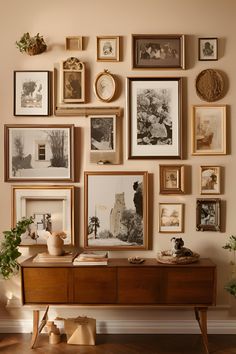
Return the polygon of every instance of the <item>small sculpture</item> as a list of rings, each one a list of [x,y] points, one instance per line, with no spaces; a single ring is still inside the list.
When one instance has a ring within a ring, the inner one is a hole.
[[[158,252],[157,255],[157,260],[159,263],[176,264],[187,264],[191,263],[196,262],[199,260],[200,256],[198,253],[194,252],[188,248],[184,247],[184,242],[182,238],[178,238],[172,237],[171,239],[172,247],[170,250],[166,250]]]
[[[172,256],[175,257],[188,257],[193,256],[193,252],[188,248],[184,247],[184,242],[182,238],[177,238],[173,237],[171,238],[172,246]]]
[[[48,252],[50,255],[57,256],[62,256],[64,253],[64,248],[63,250],[64,243],[63,238],[64,240],[67,236],[65,232],[51,232],[53,233],[47,232],[47,242]]]

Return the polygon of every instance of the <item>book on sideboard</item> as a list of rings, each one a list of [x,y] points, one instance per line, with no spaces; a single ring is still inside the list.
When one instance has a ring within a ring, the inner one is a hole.
[[[108,263],[108,253],[106,252],[98,252],[100,253],[94,252],[83,252],[73,259],[73,264],[76,265],[80,266],[87,265],[107,265]]]

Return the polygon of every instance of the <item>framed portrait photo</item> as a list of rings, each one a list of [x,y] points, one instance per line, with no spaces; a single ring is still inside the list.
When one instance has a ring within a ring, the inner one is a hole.
[[[185,166],[183,165],[159,165],[160,190],[160,194],[184,194],[185,192]]]
[[[203,194],[220,194],[221,190],[220,186],[221,182],[221,167],[219,166],[215,166],[209,165],[207,166],[200,166],[200,193]]]
[[[16,185],[12,187],[12,208],[13,212],[12,223],[13,227],[24,217],[26,218],[33,217],[34,223],[30,225],[25,233],[21,237],[21,246],[28,246],[47,245],[47,232],[65,232],[66,236],[64,240],[65,245],[74,245],[74,186],[47,186],[43,185],[39,186],[18,186]]]
[[[50,116],[50,71],[14,71],[14,116]]]
[[[99,73],[95,79],[94,84],[94,91],[97,98],[101,101],[106,102],[110,102],[114,98],[116,90],[116,81],[114,75],[111,74],[108,70],[104,70],[104,71]]]
[[[71,57],[66,60],[62,62],[61,73],[61,101],[65,103],[71,104],[76,103],[81,103],[85,102],[85,64],[75,57]]]
[[[97,61],[117,61],[117,63],[120,59],[120,37],[118,36],[97,36]]]
[[[74,180],[74,125],[5,125],[5,181],[64,181],[66,182]]]
[[[184,35],[166,35],[144,34],[132,34],[132,68],[135,69],[185,69],[185,39]]]
[[[192,107],[192,155],[226,155],[226,105],[197,105]]]
[[[159,203],[159,232],[162,233],[180,233],[184,231],[184,204],[180,203]]]
[[[148,245],[148,236],[147,232],[148,226],[148,214],[147,210],[148,192],[147,180],[148,176],[147,172],[142,172],[85,172],[85,244],[85,248],[116,250],[139,249],[147,249]]]
[[[219,198],[208,198],[204,199],[197,199],[196,212],[196,230],[199,231],[220,231],[221,229],[221,222],[220,218],[221,206],[221,199]]]
[[[182,159],[182,112],[181,108],[182,94],[182,78],[169,78],[127,77],[127,106],[128,140],[127,144],[128,148],[128,159],[159,159],[163,158]]]
[[[218,60],[218,39],[216,38],[199,38],[198,41],[198,46],[199,60],[202,61],[214,61]]]

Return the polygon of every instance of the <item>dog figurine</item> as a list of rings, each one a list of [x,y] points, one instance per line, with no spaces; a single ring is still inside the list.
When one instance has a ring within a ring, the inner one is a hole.
[[[184,257],[193,256],[193,252],[189,249],[185,247],[184,246],[184,242],[182,238],[178,238],[172,237],[171,240],[173,246],[172,249],[172,256],[175,257]]]

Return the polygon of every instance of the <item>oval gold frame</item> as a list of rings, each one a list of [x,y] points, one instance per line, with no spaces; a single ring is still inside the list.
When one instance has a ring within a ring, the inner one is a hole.
[[[108,72],[108,70],[104,70],[104,71],[99,73],[96,78],[94,84],[94,90],[96,97],[100,100],[104,102],[109,102],[114,98],[116,91],[116,82],[114,77],[115,76]],[[112,91],[109,97],[108,98],[104,98],[99,92],[99,86],[98,88],[99,81],[102,76],[104,76],[108,78],[111,81],[112,85]]]

